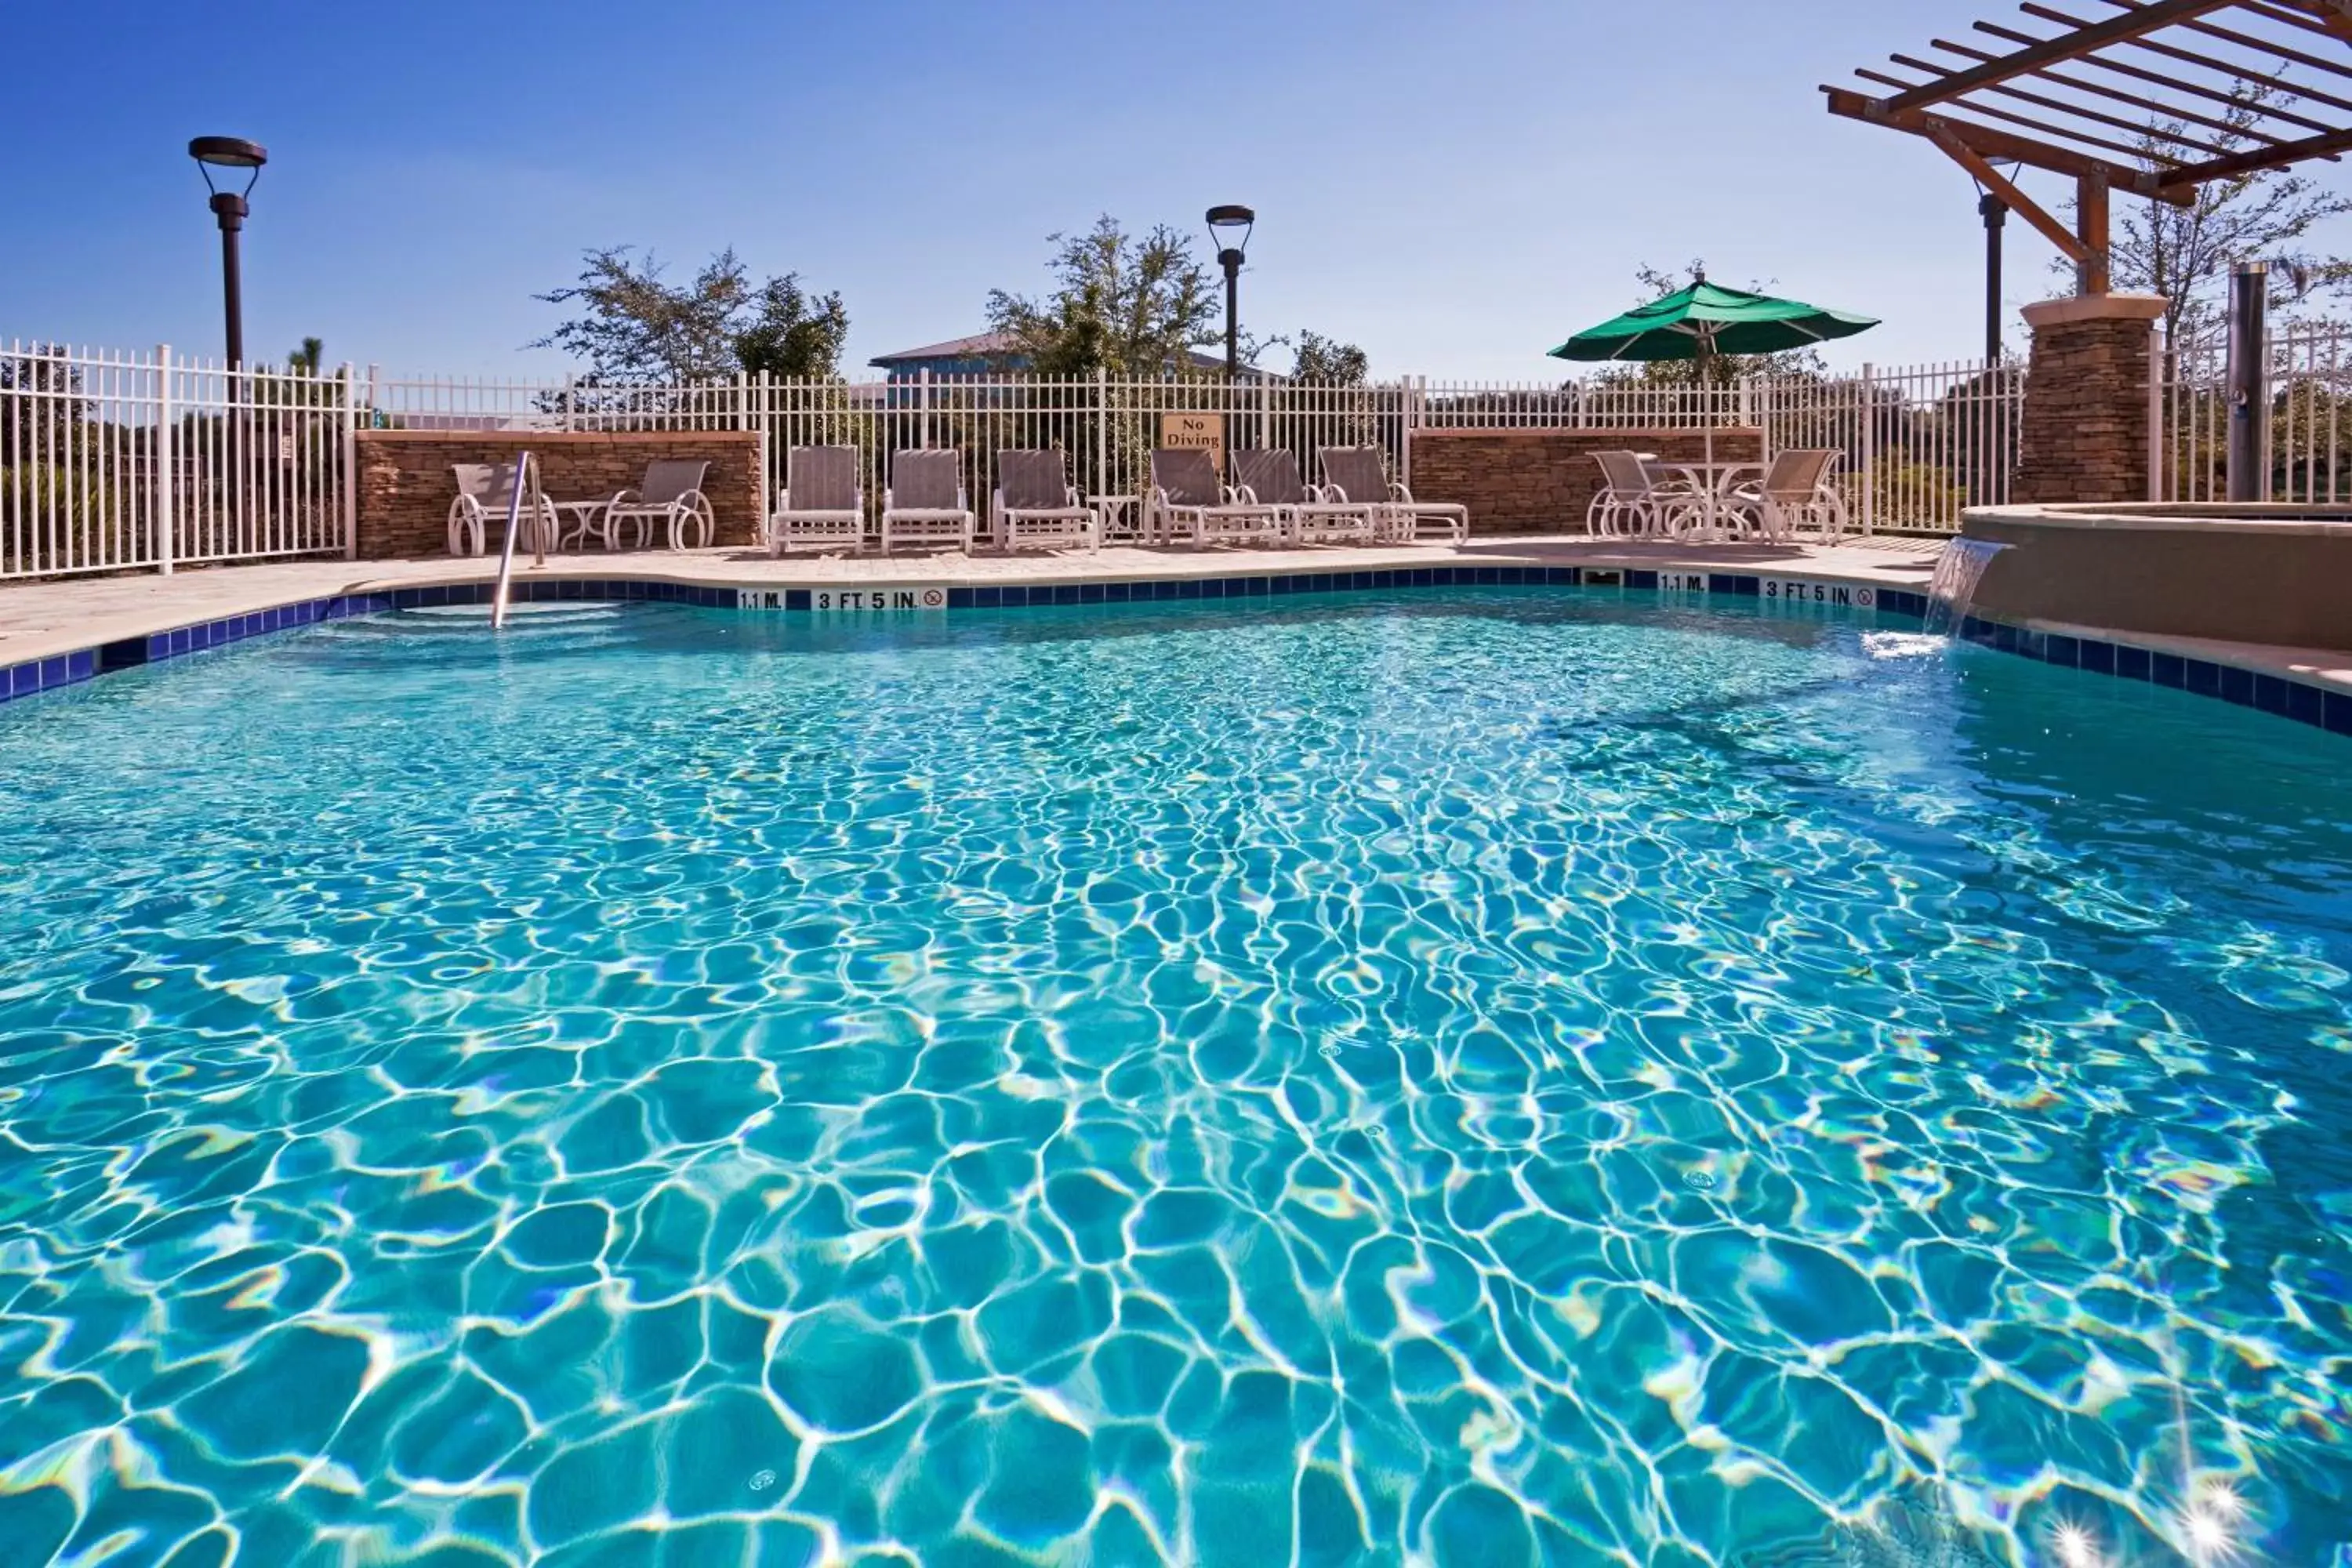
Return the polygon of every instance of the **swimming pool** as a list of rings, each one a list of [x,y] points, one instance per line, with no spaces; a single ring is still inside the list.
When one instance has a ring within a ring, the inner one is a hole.
[[[2347,742],[2242,708],[1921,637],[1897,623],[1592,590],[1492,588],[990,613],[883,628],[666,605],[557,605],[494,638],[473,613],[415,611],[310,626],[0,708],[0,1534],[22,1562],[314,1563],[2056,1563],[2167,1561],[2219,1533],[2276,1563],[2328,1563],[2352,1520],[2352,830],[2338,805]]]

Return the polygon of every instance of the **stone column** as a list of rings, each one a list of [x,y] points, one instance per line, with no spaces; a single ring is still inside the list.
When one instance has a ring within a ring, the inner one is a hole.
[[[2020,461],[2011,493],[2013,502],[2118,502],[2147,500],[2152,323],[2164,312],[2166,300],[2155,295],[2112,294],[2081,296],[2031,304],[2022,312],[2033,334],[2021,416]]]

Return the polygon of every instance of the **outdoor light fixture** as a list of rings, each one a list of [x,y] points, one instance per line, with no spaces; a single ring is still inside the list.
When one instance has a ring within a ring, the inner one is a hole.
[[[1219,244],[1217,258],[1224,275],[1226,301],[1225,355],[1229,380],[1238,376],[1237,283],[1246,245],[1254,228],[1255,212],[1247,206],[1228,204],[1210,207],[1205,216],[1213,240]],[[1238,231],[1228,245],[1226,231]]]
[[[1971,178],[1979,192],[1979,209],[1986,233],[1985,359],[1989,365],[1999,362],[2001,353],[2002,328],[2001,286],[2002,257],[2002,230],[2008,210],[2005,201],[1972,174]],[[2021,164],[2017,160],[1988,159],[1990,166],[2003,178],[2013,181]]]
[[[216,218],[222,237],[226,358],[232,371],[242,367],[242,318],[238,236],[249,209],[247,198],[268,158],[263,146],[236,137],[196,137],[188,143],[188,153],[198,163],[210,193],[210,206]],[[243,190],[223,190],[214,183],[214,169],[247,172]]]

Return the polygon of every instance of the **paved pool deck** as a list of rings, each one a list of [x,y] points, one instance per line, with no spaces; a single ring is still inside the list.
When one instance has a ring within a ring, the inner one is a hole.
[[[971,586],[1146,580],[1450,565],[1553,566],[1749,574],[1923,592],[1944,542],[1937,538],[1880,534],[1832,543],[1694,542],[1596,540],[1585,535],[1534,535],[1384,547],[1199,548],[1127,545],[1017,555],[929,553],[798,556],[779,561],[745,548],[572,553],[518,567],[519,579],[639,579],[723,588]],[[0,668],[331,595],[493,581],[497,559],[438,557],[382,561],[307,560],[0,585]],[[2352,653],[2132,633],[2035,622],[2027,628],[2270,675],[2352,699]]]

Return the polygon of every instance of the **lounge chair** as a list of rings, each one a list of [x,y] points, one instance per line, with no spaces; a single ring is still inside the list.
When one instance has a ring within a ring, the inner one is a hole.
[[[1154,449],[1150,458],[1151,487],[1147,501],[1148,526],[1157,538],[1172,539],[1181,530],[1196,543],[1216,539],[1268,539],[1280,537],[1274,507],[1242,500],[1237,491],[1220,483],[1211,455],[1203,449]]]
[[[1241,498],[1246,502],[1274,507],[1278,522],[1289,539],[1296,542],[1370,540],[1379,533],[1380,509],[1371,503],[1329,499],[1322,488],[1303,483],[1295,456],[1286,448],[1236,450],[1234,463]]]
[[[887,555],[896,543],[952,544],[969,553],[972,544],[974,516],[967,503],[962,479],[962,457],[957,449],[901,449],[892,455],[889,481],[885,489],[880,537],[882,552]]]
[[[1691,503],[1692,492],[1661,485],[1641,454],[1629,450],[1602,450],[1591,454],[1602,475],[1602,484],[1587,509],[1587,531],[1596,536],[1658,535],[1675,532],[1684,510]]]
[[[447,547],[452,555],[484,555],[491,523],[503,523],[513,508],[516,465],[509,463],[453,465],[457,491],[447,515]],[[538,548],[530,531],[535,523],[549,550],[557,547],[560,527],[555,509],[542,493],[521,514],[526,531],[517,542],[527,550]]]
[[[1440,537],[1453,542],[1468,538],[1467,508],[1457,503],[1415,501],[1406,486],[1388,480],[1382,452],[1378,447],[1322,447],[1320,457],[1328,495],[1354,503],[1370,503],[1381,509],[1382,531],[1399,541],[1416,542],[1423,536],[1424,525],[1434,523]]]
[[[716,534],[711,506],[701,489],[709,464],[696,460],[658,460],[649,463],[640,486],[617,492],[602,512],[602,530],[606,549],[617,549],[621,526],[625,523],[635,524],[635,548],[643,548],[656,522],[666,525],[669,550],[684,550],[689,531],[698,531],[700,545],[709,545]]]
[[[1825,539],[1842,538],[1848,519],[1845,505],[1831,477],[1842,452],[1836,449],[1790,448],[1777,454],[1760,481],[1736,489],[1726,498],[1725,510],[1751,522],[1767,539],[1778,542],[1790,535],[1799,526],[1811,525]]]
[[[1000,449],[997,454],[997,481],[990,500],[990,533],[999,548],[1009,551],[1030,545],[1055,547],[1079,544],[1099,551],[1102,523],[1095,510],[1083,504],[1076,490],[1069,483],[1062,452],[1055,449]]]
[[[777,507],[767,521],[766,542],[770,555],[782,555],[795,548],[857,550],[864,542],[865,500],[858,480],[858,455],[855,447],[842,446],[791,447],[787,458],[787,484],[780,493]]]

